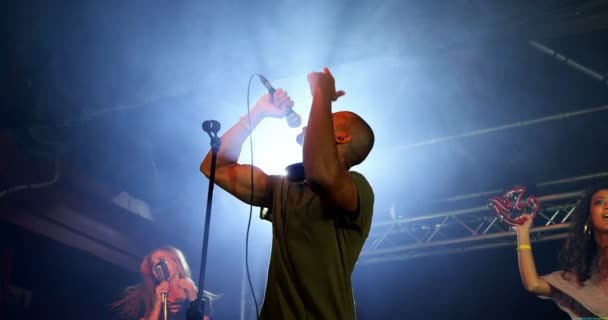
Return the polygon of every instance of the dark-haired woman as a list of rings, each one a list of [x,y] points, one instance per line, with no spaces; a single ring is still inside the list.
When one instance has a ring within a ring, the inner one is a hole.
[[[563,269],[544,276],[538,276],[533,257],[529,233],[532,223],[531,217],[527,214],[525,223],[516,227],[518,242],[519,267],[522,281],[526,289],[540,297],[551,299],[557,303],[559,307],[570,315],[572,319],[592,317],[608,317],[608,184],[590,188],[586,193],[573,214],[569,233],[565,244],[560,254],[560,263]]]

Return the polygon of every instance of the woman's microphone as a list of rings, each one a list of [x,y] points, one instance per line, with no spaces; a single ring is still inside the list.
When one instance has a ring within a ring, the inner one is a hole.
[[[286,120],[289,126],[293,128],[298,128],[301,124],[301,117],[295,112],[290,108],[285,115]],[[272,99],[275,89],[270,83],[263,75],[259,74],[257,74],[257,75],[262,83],[267,89]]]
[[[164,259],[160,259],[160,261],[154,266],[159,282],[166,281],[170,278],[170,272],[167,263]],[[162,292],[161,294],[163,306],[163,310],[164,320],[167,320],[167,294],[166,292]]]
[[[154,266],[157,275],[160,282],[168,280],[170,276],[170,272],[167,263],[165,259],[160,259],[160,261]]]

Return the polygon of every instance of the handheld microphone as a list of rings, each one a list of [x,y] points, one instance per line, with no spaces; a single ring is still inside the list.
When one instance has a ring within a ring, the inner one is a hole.
[[[157,275],[160,282],[165,281],[167,281],[170,277],[170,272],[167,263],[164,259],[160,259],[160,261],[154,266]]]
[[[289,126],[293,128],[298,128],[301,124],[301,117],[295,112],[290,108],[285,115],[286,120]],[[271,99],[275,91],[275,89],[270,83],[263,75],[259,74],[258,75],[258,76],[263,85],[266,87],[271,97]]]
[[[164,259],[160,259],[160,260],[154,267],[159,280],[159,282],[165,281],[169,281],[168,280],[170,276],[170,272],[167,263]],[[163,313],[163,319],[166,320],[168,319],[167,298],[167,294],[166,292],[162,292],[161,297],[162,295]]]

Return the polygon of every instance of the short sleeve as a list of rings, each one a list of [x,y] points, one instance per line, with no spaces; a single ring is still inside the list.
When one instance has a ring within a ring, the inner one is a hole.
[[[274,192],[279,187],[282,177],[277,175],[269,175],[268,178],[266,190],[267,207],[260,208],[260,219],[270,221],[272,224],[273,220],[273,209],[275,201]]]
[[[358,204],[357,213],[350,219],[350,223],[356,224],[364,235],[367,236],[370,230],[373,213],[374,197],[374,193],[371,186],[363,175],[354,171],[350,171],[349,173],[356,187],[358,195]]]

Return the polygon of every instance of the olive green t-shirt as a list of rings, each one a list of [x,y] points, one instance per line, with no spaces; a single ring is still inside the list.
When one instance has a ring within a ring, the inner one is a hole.
[[[265,296],[260,319],[355,319],[355,309],[351,283],[351,274],[370,230],[373,211],[374,194],[371,187],[363,175],[351,170],[350,174],[357,188],[359,201],[357,213],[346,213],[338,212],[322,203],[320,198],[309,189],[305,182],[290,182],[283,176],[270,176],[268,191],[273,200],[267,214],[262,218],[271,221],[273,233],[272,247]]]

